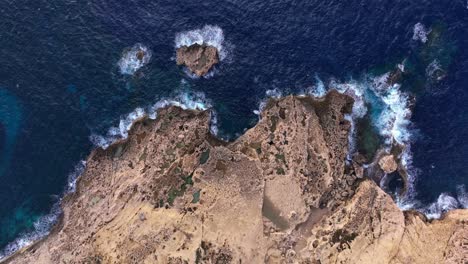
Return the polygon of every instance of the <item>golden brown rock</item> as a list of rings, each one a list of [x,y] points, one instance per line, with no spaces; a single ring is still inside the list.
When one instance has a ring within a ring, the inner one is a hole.
[[[206,45],[194,44],[190,46],[183,46],[177,49],[176,54],[176,61],[177,65],[185,65],[193,73],[200,76],[207,74],[212,67],[219,62],[218,51],[215,47]]]
[[[382,157],[381,157],[378,163],[380,167],[385,173],[389,174],[394,172],[397,170],[398,166],[393,156],[394,155],[386,155]]]
[[[351,110],[352,99],[332,91],[324,99],[318,100],[290,96],[279,100],[270,100],[258,124],[232,143],[221,142],[209,134],[210,113],[206,111],[185,111],[173,106],[160,110],[157,120],[141,120],[132,127],[127,140],[114,144],[106,150],[96,149],[88,158],[86,171],[78,180],[76,193],[65,196],[62,206],[64,212],[62,220],[48,237],[12,256],[5,263],[347,263],[463,263],[467,256],[468,214],[466,210],[452,211],[442,219],[428,222],[425,217],[413,212],[402,212],[390,197],[369,180],[358,179],[354,167],[345,163],[350,125],[343,116]]]

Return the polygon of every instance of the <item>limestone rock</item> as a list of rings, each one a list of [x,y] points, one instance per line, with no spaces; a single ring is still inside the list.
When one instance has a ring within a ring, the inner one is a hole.
[[[190,46],[183,46],[177,49],[176,54],[176,61],[177,65],[185,65],[193,73],[200,76],[207,74],[212,67],[219,62],[219,58],[218,51],[215,47],[206,45],[194,44]]]
[[[381,157],[378,163],[380,167],[384,172],[388,174],[392,173],[397,170],[398,166],[393,156],[394,155],[386,155],[382,157]]]
[[[422,215],[412,212],[402,212],[391,198],[369,179],[362,179],[358,164],[346,165],[349,125],[343,116],[351,110],[353,102],[351,98],[332,91],[323,99],[302,98],[290,96],[269,102],[262,113],[258,124],[232,143],[221,142],[210,134],[210,111],[187,111],[173,106],[159,110],[156,120],[143,119],[134,124],[126,140],[114,144],[105,150],[97,149],[88,157],[86,170],[78,179],[76,192],[65,197],[62,204],[63,216],[50,235],[10,257],[4,263],[241,263],[463,263],[467,256],[468,210],[458,210],[448,213],[443,219],[430,222]]]

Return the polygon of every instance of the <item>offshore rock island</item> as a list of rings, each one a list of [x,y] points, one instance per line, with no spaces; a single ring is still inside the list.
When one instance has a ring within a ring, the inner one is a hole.
[[[424,215],[413,211],[401,211],[391,197],[364,175],[361,163],[347,161],[351,125],[344,116],[352,110],[353,98],[331,90],[324,98],[288,96],[280,99],[271,99],[263,110],[258,124],[232,143],[219,140],[210,133],[210,111],[183,110],[173,106],[160,109],[156,120],[142,119],[134,124],[127,139],[115,143],[106,149],[97,149],[88,157],[86,169],[77,182],[76,192],[66,196],[62,201],[63,217],[47,237],[11,256],[3,263],[464,263],[468,254],[468,210],[454,210],[447,213],[439,220],[428,221]],[[381,165],[390,171],[395,170],[394,160],[388,158]]]
[[[201,45],[196,43],[190,46],[183,46],[177,49],[176,54],[176,61],[177,65],[184,65],[193,73],[200,77],[207,74],[213,66],[219,62],[219,57],[217,48],[207,45],[203,44]]]

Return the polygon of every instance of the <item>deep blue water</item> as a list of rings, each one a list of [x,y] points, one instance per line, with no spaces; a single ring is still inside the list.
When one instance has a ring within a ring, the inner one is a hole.
[[[434,56],[445,56],[444,49],[450,49],[448,59],[441,59],[448,75],[440,82],[412,81],[404,88],[417,96],[411,121],[419,131],[413,142],[414,165],[419,171],[416,184],[416,198],[424,204],[432,204],[444,191],[455,197],[462,184],[468,187],[468,113],[468,8],[465,0],[423,1],[255,1],[171,1],[141,0],[125,1],[18,0],[0,2],[0,193],[0,248],[23,232],[30,231],[38,217],[48,213],[64,190],[68,177],[77,163],[88,155],[93,147],[89,138],[91,134],[105,134],[108,128],[117,124],[120,118],[137,107],[149,105],[182,89],[204,93],[218,113],[220,135],[232,137],[255,124],[257,117],[253,112],[268,89],[278,89],[288,94],[316,84],[316,76],[326,82],[331,78],[345,81],[399,62],[406,58],[420,56],[424,45],[412,39],[414,26],[418,21],[429,27],[441,24],[442,43]],[[223,29],[228,55],[211,78],[191,79],[175,63],[174,37],[179,32],[203,27],[207,24],[216,25]],[[123,50],[140,42],[152,50],[152,60],[133,77],[122,76],[117,65]]]

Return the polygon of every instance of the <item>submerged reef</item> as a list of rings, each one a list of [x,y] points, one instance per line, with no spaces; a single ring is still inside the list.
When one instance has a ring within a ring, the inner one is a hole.
[[[62,203],[63,215],[49,236],[7,258],[3,263],[350,263],[463,263],[467,256],[468,210],[454,210],[447,213],[439,220],[430,220],[416,211],[401,211],[392,198],[363,173],[364,169],[358,156],[348,160],[349,140],[352,124],[346,117],[352,113],[356,101],[350,96],[332,90],[320,98],[305,96],[289,96],[268,100],[262,109],[258,124],[230,143],[219,140],[210,131],[212,113],[208,110],[185,110],[176,106],[167,106],[158,110],[157,119],[140,118],[131,127],[127,138],[116,142],[107,147],[94,150],[86,161],[86,169],[76,182],[76,192],[66,195]],[[394,169],[394,161],[389,166],[389,171]]]

